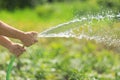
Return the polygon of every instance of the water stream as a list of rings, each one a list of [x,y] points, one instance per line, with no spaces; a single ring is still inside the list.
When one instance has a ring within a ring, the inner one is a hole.
[[[110,13],[102,14],[91,15],[83,16],[79,18],[74,19],[70,21],[63,23],[51,28],[44,31],[40,33],[39,33],[38,37],[44,37],[42,38],[48,37],[46,38],[56,37],[73,38],[81,39],[94,40],[97,42],[100,42],[110,46],[120,47],[120,25],[119,27],[120,23],[120,13],[115,14],[111,12]]]

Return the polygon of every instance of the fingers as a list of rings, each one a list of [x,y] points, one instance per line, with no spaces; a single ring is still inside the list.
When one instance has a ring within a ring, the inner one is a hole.
[[[17,57],[18,57],[22,54],[24,54],[22,53],[26,51],[24,47],[19,44],[13,44],[11,49],[10,52],[11,52]]]
[[[27,32],[26,36],[26,40],[24,40],[24,45],[28,47],[37,42],[38,42],[37,35],[39,34],[36,32]]]
[[[38,32],[30,32],[31,36],[36,43],[37,39]]]
[[[37,35],[38,37],[38,32],[32,32],[32,34],[34,38],[34,43],[37,42],[38,42]]]
[[[34,37],[37,37],[38,33],[39,32],[31,32]]]
[[[17,52],[16,56],[18,57],[22,54],[24,54],[22,53],[26,51],[24,47],[20,46],[17,47],[17,51],[16,54]]]

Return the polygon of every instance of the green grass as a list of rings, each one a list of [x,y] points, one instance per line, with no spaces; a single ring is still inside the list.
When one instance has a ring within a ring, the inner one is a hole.
[[[38,43],[28,48],[27,47],[27,52],[24,53],[19,59],[14,62],[13,66],[13,70],[11,74],[11,79],[9,80],[28,80],[26,79],[35,80],[119,80],[120,78],[120,55],[119,48],[112,47],[112,46],[108,47],[102,43],[96,43],[94,40],[88,41],[84,39],[80,40],[71,38],[70,39],[60,38],[41,38]],[[2,11],[0,13],[0,19],[9,24],[19,29],[26,31],[34,30],[40,32],[50,27],[55,26],[60,23],[62,23],[68,21],[72,19],[77,15],[75,14],[84,15],[88,11],[94,8],[93,12],[94,11],[97,11],[99,7],[96,3],[93,6],[93,2],[89,2],[85,3],[74,3],[70,4],[62,3],[47,4],[45,5],[39,6],[32,10],[27,8],[23,10],[15,10],[14,12]],[[11,58],[9,52],[5,49],[1,47],[0,48],[0,59],[1,57],[0,64],[0,79],[3,80],[5,79],[5,76],[8,64]],[[114,27],[119,26],[119,23],[112,26]],[[81,14],[79,12],[81,9],[84,10]],[[95,28],[97,29],[100,27],[98,26]],[[87,7],[85,6],[90,5]]]

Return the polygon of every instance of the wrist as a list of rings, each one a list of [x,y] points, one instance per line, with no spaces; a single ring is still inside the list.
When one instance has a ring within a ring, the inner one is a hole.
[[[14,43],[10,42],[10,43],[6,45],[6,48],[10,50],[12,47]]]
[[[26,32],[21,32],[21,34],[17,36],[17,39],[22,40],[24,39],[26,34],[24,33]]]

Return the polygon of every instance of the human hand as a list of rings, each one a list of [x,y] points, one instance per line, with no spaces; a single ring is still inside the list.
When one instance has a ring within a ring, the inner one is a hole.
[[[23,36],[21,40],[25,47],[26,46],[28,47],[35,43],[38,42],[37,38],[37,34],[39,33],[36,32],[26,32]]]
[[[25,48],[21,45],[17,43],[12,43],[10,47],[8,48],[10,52],[14,54],[14,55],[18,57],[22,54],[23,54],[24,51],[25,53]]]

